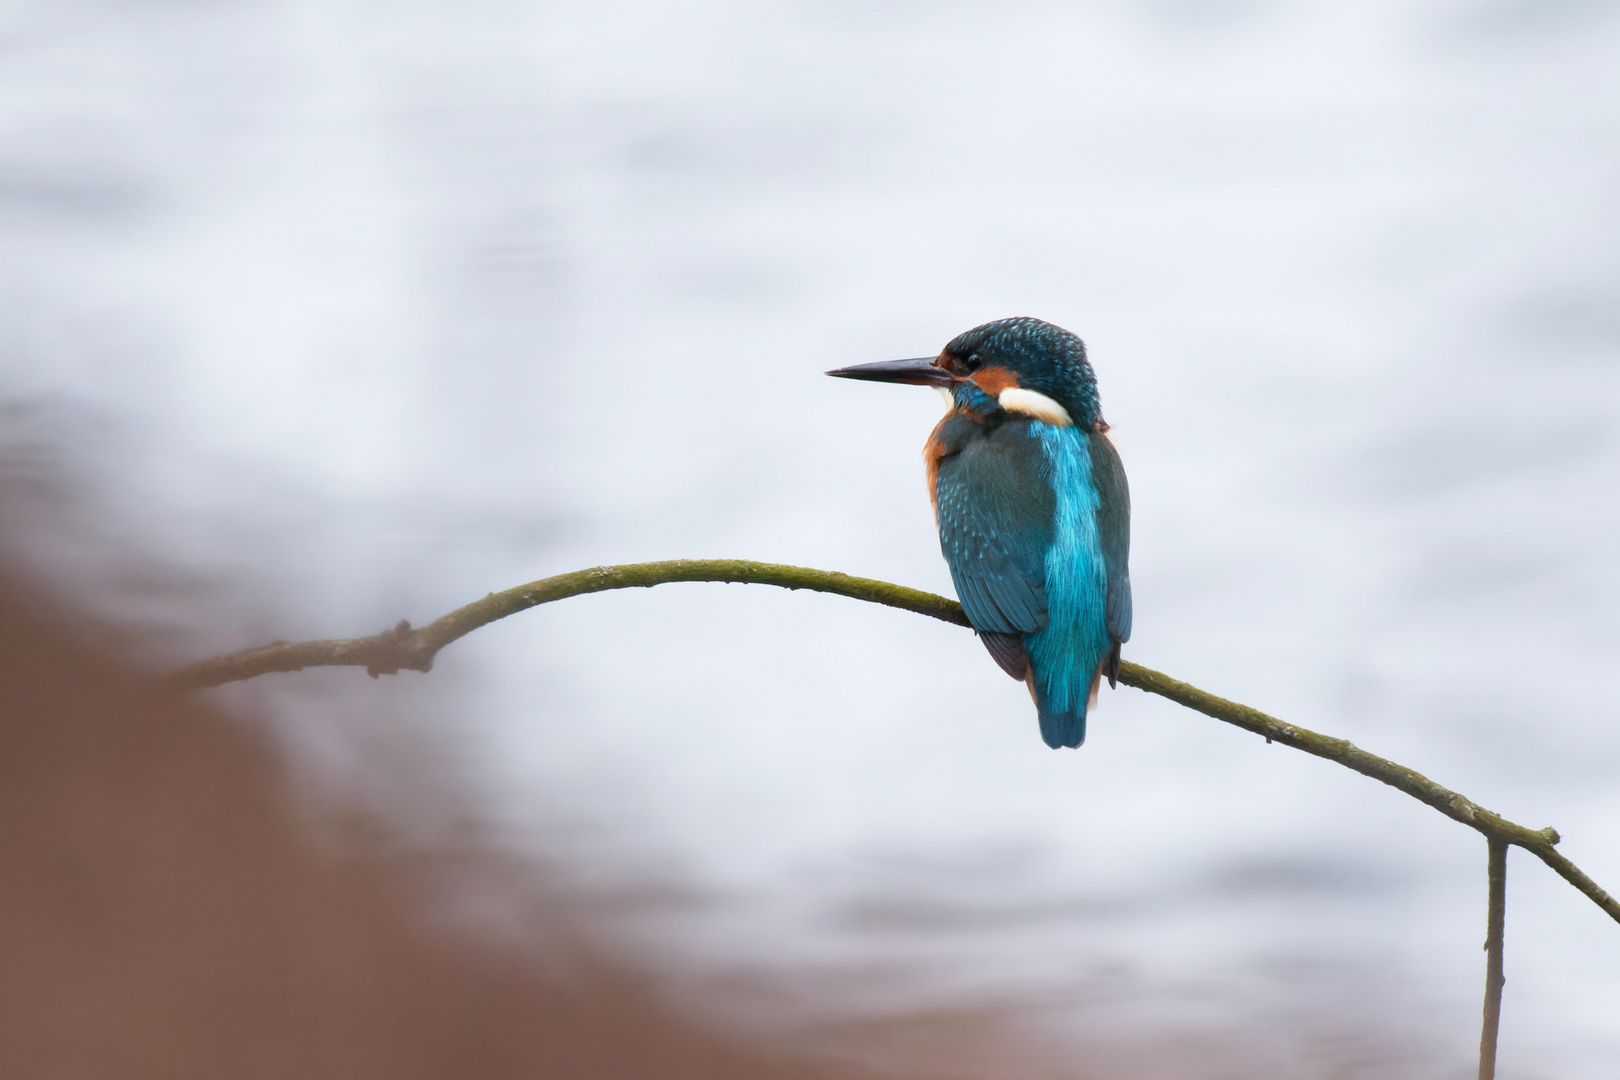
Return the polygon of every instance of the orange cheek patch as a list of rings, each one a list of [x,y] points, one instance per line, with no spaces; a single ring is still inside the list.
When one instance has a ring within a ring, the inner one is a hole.
[[[992,398],[998,397],[1003,390],[1020,387],[1016,375],[1005,367],[992,367],[979,370],[970,376],[971,381]]]

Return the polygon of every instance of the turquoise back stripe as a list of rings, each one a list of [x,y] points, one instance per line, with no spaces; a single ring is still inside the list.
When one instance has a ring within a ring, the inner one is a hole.
[[[1081,429],[1038,424],[1045,462],[1045,476],[1056,494],[1054,541],[1045,556],[1046,598],[1050,619],[1047,627],[1025,639],[1032,665],[1051,712],[1083,714],[1092,679],[1112,643],[1106,625],[1107,576],[1097,528],[1098,493],[1093,483],[1088,441]]]

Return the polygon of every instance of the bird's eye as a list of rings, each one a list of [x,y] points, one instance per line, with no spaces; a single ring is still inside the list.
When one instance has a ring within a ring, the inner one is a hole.
[[[966,358],[965,365],[969,372],[977,371],[981,365],[981,360],[979,354],[973,353]]]

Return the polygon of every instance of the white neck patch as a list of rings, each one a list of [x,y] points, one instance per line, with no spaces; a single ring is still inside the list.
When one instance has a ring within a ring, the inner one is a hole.
[[[1002,408],[1010,412],[1022,414],[1055,426],[1073,426],[1073,421],[1066,409],[1053,399],[1037,391],[1014,387],[1002,390],[997,399]]]

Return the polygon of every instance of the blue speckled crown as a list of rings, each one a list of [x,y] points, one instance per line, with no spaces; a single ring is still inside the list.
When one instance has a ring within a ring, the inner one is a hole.
[[[945,351],[967,362],[976,356],[979,367],[1003,366],[1014,372],[1023,386],[1049,396],[1064,406],[1080,427],[1091,428],[1102,420],[1095,376],[1087,358],[1085,345],[1078,336],[1060,327],[1033,317],[1014,317],[990,322],[960,334],[945,347]]]

